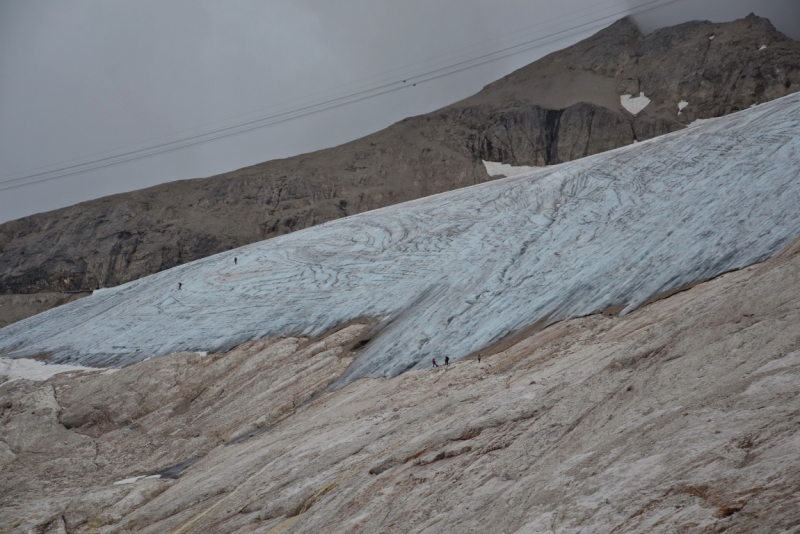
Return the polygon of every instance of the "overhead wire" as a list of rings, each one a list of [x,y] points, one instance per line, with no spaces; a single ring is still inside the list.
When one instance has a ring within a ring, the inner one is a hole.
[[[144,159],[243,134],[290,121],[299,119],[384,95],[449,76],[571,37],[604,25],[608,19],[624,14],[638,15],[687,0],[650,0],[634,10],[628,9],[517,44],[421,73],[376,86],[268,116],[176,140],[57,169],[0,181],[0,191],[13,189],[46,182]]]
[[[125,145],[97,152],[51,164],[5,175],[3,178],[54,167],[75,161],[84,160],[89,157],[132,148],[144,144],[218,124],[242,117],[255,114],[270,109],[279,108],[294,102],[310,99],[315,96],[354,85],[374,79],[384,77],[394,72],[401,71],[445,57],[461,51],[470,49],[500,40],[508,40],[509,36],[525,32],[525,36],[542,26],[550,25],[557,20],[575,16],[571,13],[567,13],[509,32],[503,35],[455,49],[447,52],[363,78],[294,98],[280,103],[267,106],[200,125],[145,140],[132,144]],[[602,6],[609,4],[618,4],[619,0],[605,0],[592,5],[596,8],[588,13],[593,14],[603,10]],[[399,78],[409,78],[416,71],[411,71],[402,76],[393,77],[393,83],[397,83]],[[60,169],[55,169],[48,172],[55,172]],[[585,8],[581,14],[586,14]],[[5,182],[0,179],[0,184]],[[464,56],[464,54],[453,59]],[[378,81],[372,83],[383,83]],[[125,154],[115,154],[120,156]]]

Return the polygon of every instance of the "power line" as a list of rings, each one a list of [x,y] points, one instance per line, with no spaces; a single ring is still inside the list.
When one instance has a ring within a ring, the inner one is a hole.
[[[484,44],[502,39],[506,40],[510,36],[524,32],[527,36],[533,29],[549,25],[556,20],[575,16],[571,13],[566,13],[549,19],[536,24],[517,29],[502,36],[493,38],[452,50],[448,52],[360,79],[295,98],[276,104],[253,110],[201,125],[196,126],[145,140],[139,142],[97,152],[59,162],[5,175],[4,178],[20,174],[30,173],[99,155],[129,149],[147,143],[189,132],[270,109],[279,108],[294,102],[305,100],[315,96],[364,82],[376,78],[382,78],[389,74],[433,61],[433,60],[451,55],[456,52],[473,48]],[[597,8],[588,13],[593,14],[603,9],[596,7],[608,4],[618,4],[616,0],[606,0],[593,5]],[[401,77],[408,79],[416,71],[412,71]],[[0,184],[9,183],[16,180],[0,180]],[[48,172],[56,172],[61,169],[52,169]],[[396,76],[392,79],[396,82],[400,78]],[[32,176],[47,174],[46,171]],[[122,154],[116,154],[116,158],[126,153]],[[467,55],[463,54],[453,59]],[[384,83],[379,81],[374,83]],[[83,165],[92,163],[88,162]]]
[[[604,25],[607,19],[625,14],[641,14],[681,2],[686,0],[650,0],[635,10],[626,10],[492,52],[427,71],[423,73],[355,92],[314,104],[304,106],[280,113],[184,138],[82,163],[2,181],[0,181],[0,192],[50,181],[160,155],[235,136],[331,110],[412,87],[417,84],[429,82],[559,41]]]

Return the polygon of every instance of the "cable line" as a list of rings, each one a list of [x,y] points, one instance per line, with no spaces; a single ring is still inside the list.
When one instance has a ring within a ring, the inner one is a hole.
[[[373,75],[357,80],[322,90],[276,104],[217,120],[212,122],[163,135],[135,143],[93,153],[80,157],[71,159],[18,172],[8,174],[3,177],[9,177],[19,174],[23,174],[41,170],[94,156],[126,149],[161,139],[207,127],[241,117],[254,114],[269,109],[279,108],[293,102],[301,101],[322,94],[377,78],[418,65],[428,63],[438,58],[448,56],[460,51],[468,49],[501,39],[506,39],[512,35],[530,31],[541,26],[550,25],[553,21],[573,16],[572,12],[548,19],[536,24],[524,27],[500,36],[452,50],[448,52]],[[613,0],[606,0],[593,5],[618,4]],[[589,12],[593,14],[603,9],[599,8]],[[0,184],[14,181],[10,180],[4,181],[0,180]],[[61,169],[54,169],[48,172],[56,172]],[[455,57],[462,57],[467,54],[463,54]],[[411,73],[405,75],[406,80]],[[123,154],[116,154],[117,158]]]

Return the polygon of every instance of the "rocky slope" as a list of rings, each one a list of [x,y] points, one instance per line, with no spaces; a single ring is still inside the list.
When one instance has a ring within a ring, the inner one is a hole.
[[[135,192],[108,197],[0,225],[0,293],[23,295],[12,301],[24,306],[40,292],[82,291],[117,285],[202,257],[348,215],[490,180],[480,160],[523,165],[543,165],[568,161],[683,128],[695,119],[715,117],[794,92],[800,87],[800,44],[781,35],[764,19],[752,16],[727,24],[692,22],[642,35],[630,21],[624,19],[584,41],[534,63],[490,85],[474,96],[439,111],[405,120],[375,134],[341,146],[291,158],[272,161],[211,178],[174,182]],[[622,106],[621,97],[642,94],[651,102],[635,116]],[[7,318],[25,315],[18,311],[6,313]]]
[[[800,331],[800,242],[795,242],[776,258],[721,277],[616,318],[599,314],[554,325],[503,350],[435,369],[413,371],[392,379],[362,379],[334,392],[326,388],[353,362],[365,325],[353,324],[315,340],[291,337],[253,341],[224,354],[177,354],[136,364],[113,373],[74,371],[44,381],[14,380],[0,384],[0,532],[257,532],[261,533],[380,532],[499,532],[526,534],[554,532],[751,533],[794,532],[800,524]]]

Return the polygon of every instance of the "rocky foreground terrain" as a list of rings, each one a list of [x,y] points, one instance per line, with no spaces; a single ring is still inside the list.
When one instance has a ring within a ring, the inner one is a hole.
[[[448,366],[409,372],[391,380],[363,378],[335,391],[326,388],[351,365],[368,325],[354,323],[315,339],[287,337],[253,341],[222,354],[182,353],[139,363],[114,372],[73,371],[43,381],[11,380],[0,384],[0,532],[310,532],[483,532],[512,533],[568,532],[761,533],[794,532],[800,527],[800,331],[800,241],[795,241],[774,259],[722,276],[618,318],[599,314],[555,324],[497,353],[490,351]]]
[[[219,252],[356,213],[490,180],[481,160],[535,166],[565,162],[678,130],[695,120],[720,116],[797,91],[800,86],[800,44],[778,33],[767,20],[752,16],[730,23],[691,22],[644,35],[626,18],[584,41],[546,57],[490,85],[472,97],[435,112],[401,121],[385,130],[341,146],[291,158],[268,162],[210,178],[173,182],[148,189],[108,197],[0,225],[0,292],[3,296],[0,327],[68,300],[81,292],[113,286]]]

